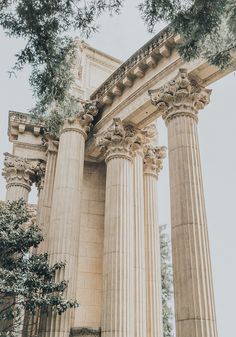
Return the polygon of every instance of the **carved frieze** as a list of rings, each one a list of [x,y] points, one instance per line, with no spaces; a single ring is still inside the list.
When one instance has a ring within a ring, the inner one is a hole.
[[[147,145],[144,149],[144,173],[151,174],[157,176],[158,176],[163,167],[163,160],[166,156],[166,147],[163,146],[161,147],[151,145]]]
[[[203,109],[209,102],[210,98],[211,90],[202,87],[194,80],[189,76],[186,69],[180,69],[178,74],[175,79],[158,89],[148,91],[153,105],[155,105],[158,111],[162,113],[163,118],[166,122],[175,117],[181,115],[187,115],[192,117],[197,120],[197,116],[198,110]]]

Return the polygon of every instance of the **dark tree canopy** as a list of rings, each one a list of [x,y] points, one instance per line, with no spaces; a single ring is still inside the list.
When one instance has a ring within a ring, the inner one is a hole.
[[[120,12],[126,0],[91,0],[87,1],[79,0],[0,0],[0,23],[6,33],[10,36],[24,38],[25,46],[16,56],[16,63],[12,71],[21,70],[26,64],[30,64],[32,68],[30,83],[38,103],[34,110],[37,115],[45,113],[52,104],[59,106],[67,99],[70,86],[73,80],[71,66],[74,55],[75,45],[67,32],[74,30],[83,35],[88,36],[97,29],[96,20],[104,11],[114,15]],[[188,60],[201,56],[205,57],[212,63],[222,68],[227,66],[231,60],[231,54],[236,48],[236,0],[139,0],[139,6],[140,14],[150,32],[154,32],[157,23],[163,21],[170,25],[173,30],[181,34],[183,42],[179,50],[182,56]]]
[[[62,296],[67,286],[67,281],[55,282],[54,280],[55,272],[64,267],[65,262],[59,262],[49,267],[47,254],[32,254],[32,249],[36,249],[43,239],[40,229],[36,226],[23,200],[17,201],[0,205],[0,337],[13,337],[18,336],[18,332],[22,324],[23,315],[25,314],[31,317],[36,314],[38,310],[46,311],[49,307],[61,314],[70,308],[79,306],[75,300],[67,300]]]

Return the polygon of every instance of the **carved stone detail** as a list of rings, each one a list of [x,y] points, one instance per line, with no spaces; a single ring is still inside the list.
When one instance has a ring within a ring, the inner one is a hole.
[[[5,157],[3,173],[2,173],[5,178],[7,182],[7,186],[17,185],[21,185],[30,190],[32,183],[35,182],[39,186],[42,182],[44,176],[45,170],[45,162],[41,160],[29,159],[19,157],[12,155],[8,153],[4,153]]]
[[[162,146],[163,147],[155,147],[151,145],[147,145],[144,150],[145,155],[144,158],[144,173],[154,175],[158,177],[160,171],[162,170],[163,166],[163,160],[166,156],[166,147]]]
[[[45,173],[46,167],[46,163],[41,161],[40,161],[36,164],[35,168],[34,172],[35,172],[34,176],[34,180],[38,189],[43,189],[44,185]]]
[[[100,100],[108,91],[112,89],[113,86],[122,81],[125,77],[131,70],[142,62],[144,62],[151,55],[159,48],[169,39],[173,37],[174,35],[170,28],[168,26],[158,34],[134,54],[115,71],[113,73],[92,95],[92,99]]]
[[[157,134],[157,130],[155,125],[153,124],[141,130],[131,125],[126,125],[122,122],[120,118],[114,118],[112,125],[108,129],[108,130],[97,136],[98,141],[97,142],[101,149],[107,161],[112,158],[117,157],[126,157],[131,160],[136,152],[139,151],[143,154],[143,149],[145,145],[151,141]]]
[[[94,118],[97,114],[98,110],[95,101],[84,101],[80,100],[79,105],[79,111],[73,115],[64,119],[64,122],[61,133],[74,130],[79,132],[82,133],[85,138],[86,138],[88,133],[90,132]]]
[[[138,153],[142,155],[143,157],[144,153],[144,150],[145,146],[155,139],[157,137],[158,133],[157,129],[155,124],[152,124],[142,129],[135,129],[136,131],[136,136],[134,141],[132,145],[132,149],[136,154]]]
[[[42,140],[44,147],[45,145],[46,150],[46,154],[48,154],[48,152],[52,152],[57,153],[58,151],[59,141],[54,138],[56,137],[53,137],[49,134],[51,133],[45,133],[43,136]]]
[[[177,116],[182,115],[187,115],[192,117],[197,120],[197,116],[198,110],[203,109],[209,102],[211,90],[202,87],[194,80],[189,76],[186,69],[180,69],[178,74],[175,79],[169,82],[169,83],[158,89],[148,91],[152,102],[163,115],[163,119],[167,122],[171,119]]]
[[[117,157],[124,157],[131,160],[134,155],[133,151],[132,146],[136,138],[136,130],[131,126],[124,126],[120,118],[114,118],[112,125],[108,129],[108,130],[97,136],[99,146],[106,159],[106,162],[112,158]]]

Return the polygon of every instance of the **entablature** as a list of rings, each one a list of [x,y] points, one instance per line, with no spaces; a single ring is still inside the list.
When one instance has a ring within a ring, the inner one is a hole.
[[[13,155],[25,158],[32,158],[45,160],[46,156],[46,149],[44,144],[42,140],[43,132],[44,134],[45,123],[42,121],[34,119],[30,114],[19,112],[13,111],[9,111],[8,131],[9,141],[13,143]]]

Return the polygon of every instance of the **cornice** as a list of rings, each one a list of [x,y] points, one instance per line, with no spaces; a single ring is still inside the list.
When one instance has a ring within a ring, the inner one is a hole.
[[[23,134],[24,132],[29,131],[33,133],[36,137],[42,134],[45,126],[44,122],[39,120],[33,119],[31,115],[26,113],[19,112],[13,111],[9,111],[8,124],[8,134],[10,141],[13,141],[17,139],[19,134]]]
[[[128,74],[130,70],[143,61],[155,51],[160,47],[166,43],[169,39],[174,37],[175,34],[171,31],[169,26],[168,26],[156,35],[142,47],[137,51],[115,71],[111,75],[102,85],[98,87],[95,92],[91,95],[91,99],[95,99],[99,101],[117,82],[121,80]]]

